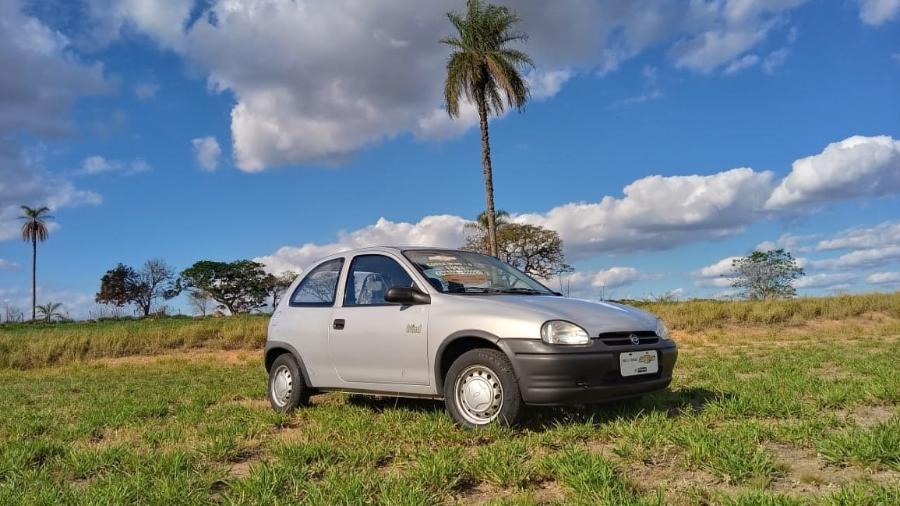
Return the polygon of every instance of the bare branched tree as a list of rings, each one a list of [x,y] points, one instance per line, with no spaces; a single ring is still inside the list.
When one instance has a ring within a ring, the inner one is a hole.
[[[190,305],[196,314],[204,317],[208,315],[211,310],[214,309],[214,300],[210,294],[200,289],[196,289],[188,292],[187,298]]]

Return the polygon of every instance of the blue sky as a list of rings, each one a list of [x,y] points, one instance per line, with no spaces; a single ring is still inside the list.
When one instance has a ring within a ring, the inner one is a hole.
[[[371,2],[350,10],[344,2],[255,0],[246,2],[94,0],[67,2],[3,0],[0,60],[14,75],[0,80],[0,306],[28,306],[31,251],[16,235],[18,204],[52,204],[57,226],[39,252],[39,300],[62,300],[72,314],[87,315],[103,272],[119,262],[135,265],[159,257],[180,270],[200,259],[258,258],[274,270],[297,269],[332,250],[374,243],[460,245],[465,222],[483,209],[479,135],[470,113],[453,122],[439,108],[445,50],[436,41],[451,29],[442,12],[461,3]],[[522,221],[558,229],[577,272],[567,283],[576,296],[638,297],[676,290],[682,297],[727,296],[726,259],[760,247],[785,246],[801,259],[809,275],[800,287],[801,294],[897,290],[900,276],[900,1],[711,0],[703,2],[508,2],[521,14],[537,66],[530,75],[533,99],[526,109],[491,121],[497,205]]]

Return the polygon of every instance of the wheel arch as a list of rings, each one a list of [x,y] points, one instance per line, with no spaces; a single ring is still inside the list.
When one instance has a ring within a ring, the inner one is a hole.
[[[435,383],[438,394],[442,392],[444,387],[444,381],[451,365],[459,356],[473,349],[484,348],[497,350],[505,354],[512,364],[515,372],[515,362],[499,337],[486,331],[474,330],[464,330],[456,332],[444,339],[435,356],[434,367]]]
[[[277,358],[284,354],[290,354],[297,362],[305,384],[311,387],[309,376],[304,363],[300,355],[294,347],[287,343],[279,341],[268,341],[265,346],[264,363],[266,371],[270,372],[272,365]]]

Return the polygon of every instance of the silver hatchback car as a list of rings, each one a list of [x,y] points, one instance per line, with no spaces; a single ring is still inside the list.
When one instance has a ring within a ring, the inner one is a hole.
[[[662,321],[651,314],[625,305],[566,298],[498,259],[471,252],[431,248],[374,247],[331,255],[317,262],[296,280],[270,320],[264,362],[269,375],[269,400],[274,409],[285,412],[306,404],[313,393],[334,390],[361,393],[444,399],[448,411],[457,422],[470,428],[497,422],[513,424],[527,405],[556,405],[583,404],[630,397],[668,387],[678,352]]]

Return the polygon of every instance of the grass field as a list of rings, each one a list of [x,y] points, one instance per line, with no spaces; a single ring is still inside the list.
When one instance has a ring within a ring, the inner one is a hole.
[[[900,377],[896,350],[900,333],[900,296],[804,300],[772,304],[694,302],[651,306],[671,323],[682,352],[671,389],[638,399],[588,408],[535,410],[523,427],[470,432],[456,427],[438,402],[334,395],[314,396],[312,406],[287,416],[271,412],[265,398],[265,377],[258,348],[264,337],[264,318],[154,321],[0,327],[0,504],[70,503],[194,504],[208,502],[224,504],[267,503],[353,504],[367,502],[391,504],[466,503],[528,504],[900,504]],[[52,344],[53,354],[42,351],[41,342]]]

